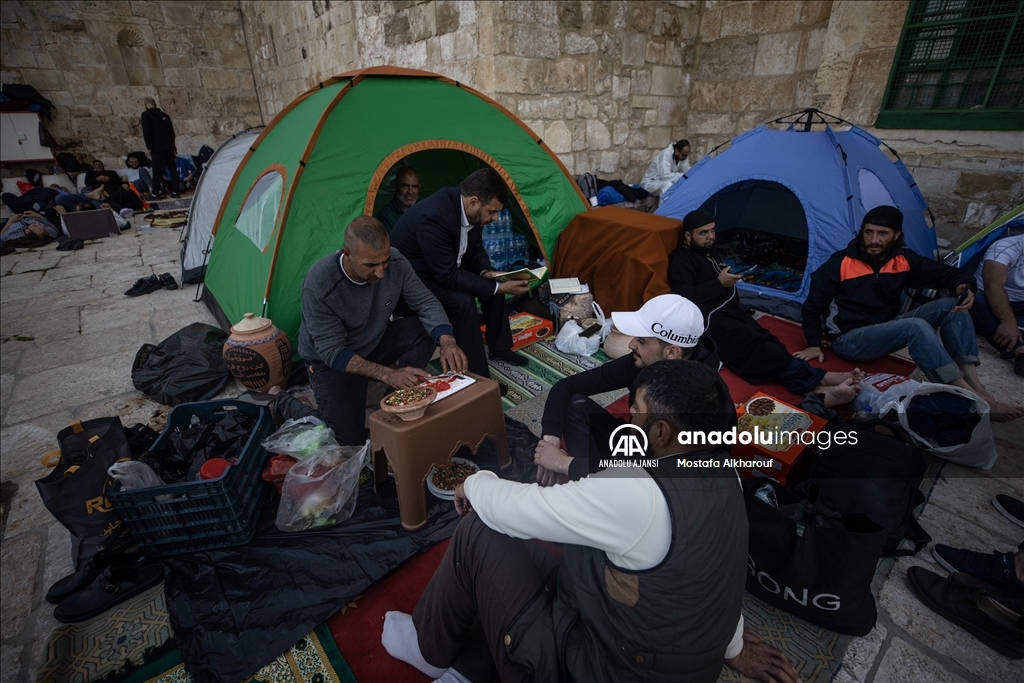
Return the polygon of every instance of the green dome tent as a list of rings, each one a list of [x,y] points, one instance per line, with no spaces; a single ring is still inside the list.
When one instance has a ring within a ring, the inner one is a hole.
[[[300,298],[303,279],[312,262],[342,246],[344,227],[358,215],[372,215],[391,199],[390,179],[398,165],[411,165],[421,175],[421,198],[446,185],[457,185],[467,174],[485,165],[496,169],[510,189],[510,210],[517,230],[527,235],[533,251],[551,261],[557,236],[577,213],[591,208],[567,170],[547,146],[514,115],[489,98],[457,82],[429,72],[389,67],[377,67],[341,74],[304,93],[286,107],[264,128],[237,168],[213,226],[214,242],[206,275],[204,299],[225,329],[248,312],[262,312],[295,339],[300,322]]]

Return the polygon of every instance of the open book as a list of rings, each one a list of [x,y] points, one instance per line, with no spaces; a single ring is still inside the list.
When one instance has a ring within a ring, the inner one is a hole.
[[[490,277],[500,282],[505,282],[511,280],[539,281],[543,279],[547,273],[547,267],[541,267],[534,269],[530,269],[523,267],[511,271],[494,273]]]

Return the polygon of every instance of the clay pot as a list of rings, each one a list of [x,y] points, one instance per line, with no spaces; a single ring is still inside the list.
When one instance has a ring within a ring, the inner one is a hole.
[[[610,333],[604,342],[603,349],[606,355],[613,360],[632,352],[628,347],[634,337],[626,335],[622,333],[612,326]]]
[[[397,416],[404,421],[411,421],[419,419],[424,415],[426,410],[435,399],[437,392],[433,387],[425,387],[430,392],[427,397],[419,401],[401,406],[391,406],[386,403],[391,394],[381,399],[380,406],[383,411]]]
[[[241,321],[231,327],[231,334],[224,344],[222,353],[226,365],[231,373],[248,389],[265,393],[273,386],[284,388],[290,375],[293,350],[291,342],[287,334],[275,326],[270,319],[258,317],[251,313],[246,313]]]

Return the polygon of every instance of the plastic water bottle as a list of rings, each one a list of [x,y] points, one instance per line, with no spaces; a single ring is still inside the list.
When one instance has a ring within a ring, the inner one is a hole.
[[[865,405],[861,410],[856,412],[853,419],[860,420],[865,420],[863,421],[874,419],[875,415],[873,414],[871,405]]]
[[[491,259],[493,267],[497,270],[502,271],[506,269],[507,250],[504,238],[499,237],[494,240],[494,252]]]

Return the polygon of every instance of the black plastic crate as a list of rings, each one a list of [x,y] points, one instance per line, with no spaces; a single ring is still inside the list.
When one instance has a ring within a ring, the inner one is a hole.
[[[165,556],[244,544],[253,537],[260,510],[272,489],[260,476],[269,454],[260,445],[275,429],[268,407],[230,400],[180,404],[169,413],[166,428],[150,450],[161,449],[175,427],[188,427],[194,414],[204,421],[217,420],[224,411],[239,410],[257,417],[257,422],[241,452],[237,462],[216,479],[186,482],[144,489],[123,490],[118,481],[108,492],[108,497],[139,546],[154,555]]]

